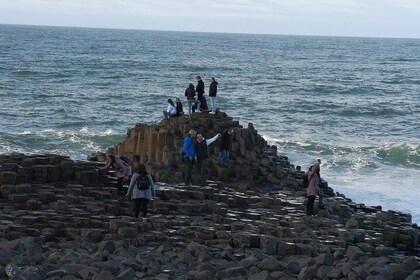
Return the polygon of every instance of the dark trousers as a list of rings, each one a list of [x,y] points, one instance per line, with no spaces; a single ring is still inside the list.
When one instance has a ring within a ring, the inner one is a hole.
[[[208,159],[206,158],[204,159],[199,159],[197,163],[198,165],[198,169],[200,173],[201,177],[200,183],[203,185],[205,185],[206,182],[207,166]]]
[[[308,196],[307,207],[307,215],[313,215],[314,213],[314,205],[315,197],[314,195],[312,196]]]
[[[185,184],[187,184],[187,185],[191,183],[191,179],[193,163],[193,160],[188,159],[190,158],[185,158]]]
[[[134,205],[134,215],[137,219],[141,210],[142,212],[143,217],[147,217],[147,205],[149,201],[147,198],[136,198],[138,199],[133,199]]]
[[[123,183],[124,177],[118,177],[117,180],[117,186],[118,194],[122,194],[123,192]]]

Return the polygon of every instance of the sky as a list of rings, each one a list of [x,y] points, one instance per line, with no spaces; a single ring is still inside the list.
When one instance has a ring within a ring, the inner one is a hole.
[[[228,0],[77,0],[0,0],[0,23],[5,24],[92,27],[152,30],[242,33],[301,35],[352,36],[373,37],[420,38],[420,0]]]

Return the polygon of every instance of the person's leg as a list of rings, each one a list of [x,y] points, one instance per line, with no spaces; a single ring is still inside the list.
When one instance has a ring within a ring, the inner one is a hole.
[[[168,115],[167,111],[163,110],[163,114],[165,119],[169,118],[168,117]]]
[[[118,177],[117,180],[117,190],[119,195],[121,195],[123,191],[123,183],[124,177]]]
[[[201,184],[204,185],[205,185],[206,181],[207,165],[207,163],[208,159],[206,158],[207,159],[202,159],[201,162],[200,170],[201,180]]]
[[[141,202],[141,207],[143,218],[146,218],[148,209],[147,210],[147,205],[149,200],[146,198],[140,198]]]
[[[315,198],[315,196],[308,196],[307,209],[307,215],[313,215],[314,211],[313,213],[313,209]]]
[[[227,150],[221,150],[220,153],[220,163],[222,164],[226,164],[226,154]]]
[[[196,107],[198,111],[201,111],[201,101],[197,99],[195,101]]]
[[[188,114],[191,115],[192,113],[192,105],[193,101],[191,100],[187,100],[188,106]]]
[[[185,171],[185,184],[187,185],[191,183],[191,177],[193,161],[187,158],[188,159],[185,159],[186,168]]]
[[[137,218],[138,218],[140,212],[141,206],[141,202],[139,198],[135,199],[133,199],[134,205],[134,217]]]
[[[216,110],[215,97],[212,96],[210,97],[211,101],[212,112],[216,112]]]

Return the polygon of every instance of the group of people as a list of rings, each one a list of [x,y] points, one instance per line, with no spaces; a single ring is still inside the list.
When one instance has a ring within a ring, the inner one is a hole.
[[[224,134],[218,133],[213,137],[209,139],[205,139],[202,134],[198,133],[194,130],[190,130],[184,140],[183,145],[182,151],[184,156],[185,166],[185,185],[191,185],[192,181],[192,176],[193,164],[196,163],[200,176],[200,184],[205,185],[207,177],[207,164],[209,156],[209,151],[208,147],[217,140],[221,137],[220,150],[220,164],[225,166],[228,162],[229,156],[229,152],[231,145],[231,137],[235,131],[233,129],[229,129],[222,133]]]
[[[148,211],[148,204],[155,195],[155,189],[153,180],[151,176],[147,171],[145,165],[141,163],[139,155],[134,155],[131,163],[127,158],[117,155],[108,155],[108,163],[101,169],[105,171],[111,168],[115,169],[117,172],[117,191],[120,196],[124,196],[133,201],[134,207],[134,215],[137,219],[141,211],[142,213],[143,219],[146,219]],[[128,184],[128,189],[124,189],[124,184]]]
[[[307,184],[307,209],[306,214],[309,215],[314,215],[314,204],[316,196],[317,194],[319,197],[319,202],[318,206],[319,210],[324,208],[323,199],[324,194],[321,185],[320,168],[321,160],[318,158],[316,163],[309,168],[305,175],[306,176]]]
[[[198,75],[196,76],[197,84],[195,87],[191,82],[187,87],[184,94],[187,100],[188,108],[188,115],[191,115],[196,109],[199,113],[204,110],[208,110],[207,100],[204,94],[205,92],[205,86],[201,76]],[[164,117],[167,119],[171,117],[179,116],[183,114],[183,108],[182,103],[179,98],[176,98],[176,102],[174,103],[171,98],[167,100],[168,104],[167,109],[163,111]],[[211,102],[211,112],[208,114],[215,114],[217,109],[217,105],[216,100],[218,83],[213,76],[210,80],[211,82],[209,88],[209,95]]]

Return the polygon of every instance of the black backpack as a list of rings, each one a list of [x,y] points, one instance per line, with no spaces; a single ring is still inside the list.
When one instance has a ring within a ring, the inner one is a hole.
[[[150,188],[149,181],[146,174],[140,174],[137,180],[137,188],[140,190],[148,190]]]

